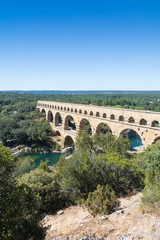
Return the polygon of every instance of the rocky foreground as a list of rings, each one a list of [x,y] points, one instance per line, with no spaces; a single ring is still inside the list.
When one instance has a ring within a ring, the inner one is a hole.
[[[65,240],[67,239],[72,240],[78,239],[85,240],[89,239],[98,240],[137,240],[141,239],[150,240],[160,240],[160,216],[153,215],[149,214],[143,214],[140,212],[139,205],[142,194],[138,192],[136,195],[129,197],[120,199],[121,203],[121,209],[109,215],[105,216],[98,216],[94,217],[84,208],[77,206],[70,207],[63,211],[60,211],[57,215],[51,216],[47,215],[44,220],[44,226],[51,226],[47,233],[46,240]]]

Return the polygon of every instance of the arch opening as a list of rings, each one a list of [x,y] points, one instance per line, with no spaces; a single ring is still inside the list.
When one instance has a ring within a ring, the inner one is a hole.
[[[141,119],[139,123],[141,125],[147,125],[147,121],[145,119]]]
[[[57,136],[61,136],[60,132],[58,131],[59,130],[55,131],[54,135]]]
[[[124,117],[122,115],[120,116],[119,117],[119,121],[124,121]]]
[[[91,116],[93,116],[93,112],[91,110],[90,115]]]
[[[41,111],[42,113],[46,113],[45,109],[41,109],[43,110]]]
[[[103,113],[103,118],[106,118],[106,113]]]
[[[64,142],[64,148],[70,147],[74,145],[74,141],[73,141],[72,137],[68,136],[66,136]]]
[[[155,121],[152,122],[151,126],[154,127],[160,127],[159,122],[155,120]]]
[[[142,146],[143,146],[141,137],[140,137],[138,133],[132,129],[125,129],[119,134],[125,138],[128,137],[128,138],[131,143],[131,150],[138,151],[136,150],[141,150]]]
[[[82,130],[86,131],[89,135],[92,135],[92,130],[90,122],[86,119],[85,118],[80,121],[79,129]]]
[[[53,122],[53,115],[51,111],[49,109],[48,114],[48,118],[46,119],[50,122]]]
[[[135,123],[135,119],[132,117],[131,116],[128,120],[129,123]]]
[[[100,113],[98,112],[96,112],[96,117],[100,117]]]
[[[65,119],[65,124],[64,129],[67,130],[76,130],[76,125],[74,120],[72,116],[68,115]]]
[[[96,133],[99,134],[104,134],[104,135],[108,133],[112,134],[111,128],[106,124],[105,123],[101,123],[97,126]]]
[[[59,112],[57,112],[55,116],[55,126],[61,126],[62,124],[62,118]]]
[[[160,136],[156,138],[155,138],[153,142],[154,145],[156,142],[159,142],[160,145]]]
[[[84,114],[87,115],[87,111],[85,109]]]
[[[113,114],[111,114],[110,118],[111,120],[115,120],[115,115]]]

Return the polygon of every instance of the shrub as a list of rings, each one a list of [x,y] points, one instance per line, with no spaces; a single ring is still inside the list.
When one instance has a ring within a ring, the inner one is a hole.
[[[146,181],[146,186],[143,192],[143,195],[141,205],[141,210],[144,212],[153,212],[160,213],[160,144],[158,143],[148,147],[144,155],[144,157],[146,168],[146,176],[145,183]]]
[[[125,195],[134,190],[134,188],[138,188],[143,187],[144,179],[144,170],[138,167],[132,160],[123,158],[116,153],[108,153],[104,155],[98,155],[98,156],[93,153],[77,151],[73,153],[72,157],[63,161],[63,166],[60,171],[61,180],[61,189],[71,200],[76,201],[82,198],[87,199],[89,192],[93,192],[97,188],[97,184],[104,185],[108,184],[116,192],[117,196]]]
[[[109,214],[116,210],[119,207],[120,203],[118,199],[117,201],[116,195],[112,188],[107,185],[103,186],[98,185],[96,190],[94,192],[90,193],[89,194],[87,200],[85,201],[85,205],[88,209],[91,214],[96,214],[94,215],[101,214]]]
[[[35,160],[32,158],[28,156],[29,157],[21,158],[17,161],[16,167],[16,171],[18,175],[22,175],[23,174],[28,173],[35,168]]]
[[[141,203],[141,208],[142,212],[151,212],[160,213],[160,184],[150,184],[152,185],[147,185],[144,190],[143,193],[143,195]]]
[[[39,207],[39,211],[42,213],[48,214],[52,214],[54,213],[61,208],[65,207],[65,200],[64,200],[62,195],[60,192],[60,188],[56,180],[56,176],[52,171],[48,169],[46,163],[42,163],[36,170],[33,170],[29,173],[23,174],[19,181],[18,185],[20,186],[25,185],[32,189],[33,192],[36,196],[37,204]]]

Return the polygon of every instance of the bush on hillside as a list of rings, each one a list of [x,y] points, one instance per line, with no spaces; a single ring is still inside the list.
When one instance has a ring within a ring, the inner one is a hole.
[[[19,159],[16,164],[16,171],[18,175],[22,175],[23,174],[28,173],[35,168],[35,160],[32,158],[28,156],[29,157],[21,158]]]
[[[143,192],[142,202],[141,204],[141,208],[143,212],[153,212],[160,213],[160,144],[158,141],[156,144],[149,146],[145,152],[144,157],[146,169],[146,178],[145,183],[146,181],[146,186]]]
[[[97,187],[98,184],[103,185],[108,184],[116,192],[117,196],[125,195],[132,191],[135,188],[144,187],[144,170],[138,167],[134,160],[121,158],[118,153],[109,153],[97,156],[96,154],[88,152],[84,152],[78,151],[73,154],[71,158],[65,160],[59,171],[60,173],[60,181],[61,189],[67,197],[71,199],[72,201],[76,201],[82,198],[87,199],[89,192],[93,192]]]
[[[118,208],[120,204],[119,200],[117,200],[116,195],[112,188],[107,185],[103,186],[98,185],[96,190],[94,192],[90,193],[89,194],[87,200],[85,201],[85,205],[91,214],[97,215],[98,214],[103,214],[107,215],[113,212]]]
[[[52,214],[54,213],[61,208],[65,207],[65,200],[60,192],[60,188],[59,185],[56,180],[56,176],[54,172],[50,170],[46,169],[45,163],[42,163],[38,169],[34,170],[33,170],[29,173],[23,174],[22,176],[19,180],[19,185],[26,185],[30,188],[31,188],[33,192],[36,196],[37,205],[39,206],[39,211],[42,213],[48,214]]]
[[[156,184],[151,184],[146,186],[143,192],[143,195],[141,203],[141,209],[143,213],[148,212],[160,213],[160,183],[154,183]]]

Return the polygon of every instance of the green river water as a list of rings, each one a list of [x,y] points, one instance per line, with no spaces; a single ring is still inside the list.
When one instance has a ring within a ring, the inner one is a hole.
[[[41,161],[45,161],[44,162],[48,160],[49,161],[49,165],[53,165],[57,163],[59,160],[62,154],[60,153],[47,153],[45,154],[39,154],[25,155],[18,158],[22,159],[28,157],[28,156],[34,159],[36,164],[35,168],[37,168],[40,164]]]

